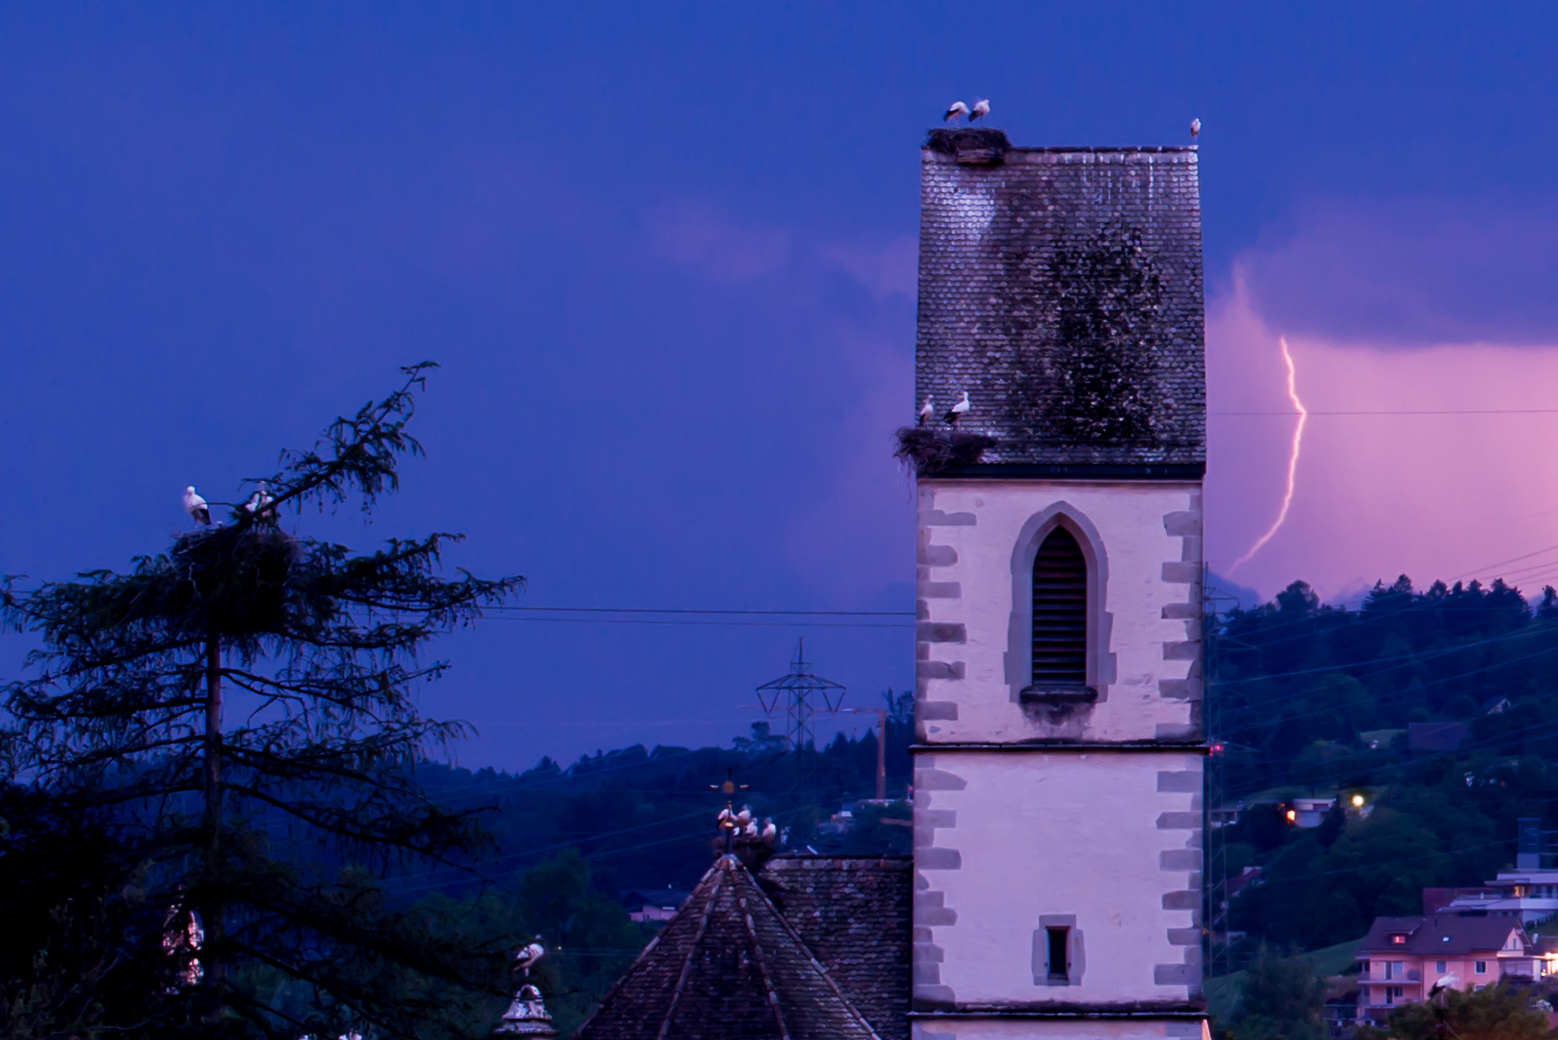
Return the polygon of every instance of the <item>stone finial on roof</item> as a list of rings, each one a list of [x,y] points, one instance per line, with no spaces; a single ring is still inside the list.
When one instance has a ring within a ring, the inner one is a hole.
[[[534,985],[526,984],[521,987],[492,1034],[493,1038],[506,1038],[519,1036],[549,1038],[558,1036],[557,1030],[553,1028],[551,1016],[545,1007],[539,991]]]

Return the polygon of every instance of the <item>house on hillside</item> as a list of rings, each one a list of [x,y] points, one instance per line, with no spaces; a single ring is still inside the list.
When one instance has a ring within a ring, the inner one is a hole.
[[[668,887],[664,889],[630,889],[622,894],[620,901],[626,910],[629,920],[637,922],[656,922],[669,920],[689,896],[689,892]]]
[[[1437,985],[1472,990],[1510,978],[1536,979],[1545,975],[1549,963],[1525,933],[1519,921],[1510,917],[1478,917],[1438,914],[1425,917],[1377,917],[1368,935],[1360,942],[1356,955],[1360,963],[1358,1020],[1381,1022],[1394,1006],[1423,999]]]
[[[1558,915],[1558,873],[1554,861],[1558,856],[1553,850],[1555,832],[1541,830],[1541,820],[1537,818],[1517,819],[1517,852],[1515,869],[1503,871],[1480,887],[1459,889],[1435,912],[1463,916],[1488,916],[1517,919],[1523,925],[1542,923]],[[1425,889],[1425,914],[1431,890]]]

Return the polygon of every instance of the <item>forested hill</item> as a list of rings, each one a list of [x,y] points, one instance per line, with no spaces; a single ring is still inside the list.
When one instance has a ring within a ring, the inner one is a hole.
[[[1558,829],[1558,595],[1549,589],[1535,608],[1501,582],[1415,589],[1405,577],[1372,591],[1357,610],[1322,605],[1307,584],[1297,581],[1264,606],[1207,616],[1208,733],[1220,744],[1223,804],[1243,807],[1239,824],[1229,830],[1229,869],[1261,865],[1268,880],[1235,900],[1231,926],[1249,933],[1246,950],[1263,938],[1309,950],[1360,936],[1377,914],[1419,913],[1422,887],[1478,884],[1512,861],[1516,818],[1535,815]],[[863,853],[908,851],[909,828],[879,822],[884,810],[861,806],[850,834],[829,833],[826,823],[842,803],[873,794],[876,746],[870,730],[798,760],[760,726],[729,748],[636,747],[589,756],[565,768],[548,760],[520,775],[430,767],[423,775],[436,798],[454,809],[481,809],[496,841],[494,855],[478,872],[512,892],[537,864],[576,849],[597,894],[612,899],[629,887],[689,887],[708,865],[711,816],[724,797],[710,788],[728,778],[745,788],[734,796],[789,830],[790,846]],[[1370,810],[1314,830],[1284,823],[1276,804],[1291,796],[1363,795]],[[889,795],[902,798],[909,778],[910,704],[901,698],[889,726]],[[1407,727],[1422,722],[1461,723],[1467,731],[1459,751],[1415,754],[1408,748]],[[471,875],[443,872],[401,880],[406,894],[469,891]]]
[[[756,723],[750,737],[737,737],[730,748],[634,747],[584,757],[565,769],[548,758],[521,775],[424,766],[418,773],[429,794],[450,810],[476,810],[495,840],[494,856],[479,866],[480,875],[500,882],[565,849],[575,849],[590,866],[594,887],[613,896],[626,888],[690,888],[708,867],[716,811],[728,800],[749,805],[758,817],[771,817],[787,838],[787,847],[869,854],[909,852],[909,828],[877,824],[880,816],[908,818],[907,805],[857,807],[855,824],[845,835],[825,826],[844,803],[874,797],[878,748],[873,725],[854,740],[841,734],[824,748],[798,756],[785,751],[783,740],[769,734],[767,723]],[[902,800],[909,783],[912,695],[899,695],[887,720],[887,795]],[[406,881],[406,892],[440,889],[452,894],[471,885],[470,875],[447,870]],[[728,779],[737,789],[729,796],[715,789]]]
[[[1219,744],[1224,806],[1245,806],[1228,852],[1231,873],[1251,864],[1265,867],[1267,880],[1234,902],[1233,928],[1311,949],[1362,935],[1375,915],[1420,913],[1422,887],[1479,883],[1513,860],[1515,819],[1532,815],[1558,827],[1558,594],[1548,587],[1536,608],[1500,580],[1490,586],[1435,583],[1420,592],[1403,576],[1391,585],[1378,584],[1357,610],[1323,606],[1304,582],[1295,582],[1266,606],[1209,617],[1207,628],[1207,718],[1210,735]],[[1323,828],[1304,830],[1286,826],[1273,805],[1283,797],[1363,794],[1371,815],[1338,816]],[[1411,751],[1407,732],[1413,723],[1463,724],[1458,751]]]

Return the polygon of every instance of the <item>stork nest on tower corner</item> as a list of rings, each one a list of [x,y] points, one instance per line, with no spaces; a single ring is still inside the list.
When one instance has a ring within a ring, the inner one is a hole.
[[[997,446],[997,439],[984,434],[955,431],[947,432],[933,427],[911,426],[900,428],[896,433],[898,446],[893,455],[907,467],[911,467],[917,477],[935,476],[951,467],[979,463],[984,452]]]

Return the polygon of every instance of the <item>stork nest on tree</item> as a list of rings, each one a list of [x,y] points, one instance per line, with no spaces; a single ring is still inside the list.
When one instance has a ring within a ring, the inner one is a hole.
[[[916,477],[929,477],[945,471],[951,467],[979,463],[984,452],[997,446],[997,439],[984,434],[953,431],[949,433],[933,427],[912,426],[900,428],[896,433],[898,446],[894,454],[905,466],[912,467]]]
[[[296,539],[272,525],[257,523],[220,526],[189,533],[178,539],[169,556],[166,571],[152,585],[161,601],[158,613],[193,630],[217,633],[238,640],[287,631],[290,601],[296,600],[303,554]]]

